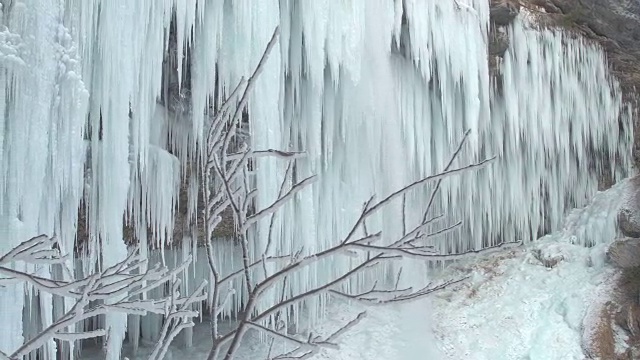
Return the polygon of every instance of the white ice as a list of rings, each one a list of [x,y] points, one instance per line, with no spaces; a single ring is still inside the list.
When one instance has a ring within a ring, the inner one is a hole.
[[[608,75],[604,53],[598,46],[557,31],[531,26],[523,16],[508,29],[512,42],[498,70],[504,75],[500,86],[492,82],[487,55],[489,8],[488,0],[357,0],[346,2],[306,0],[226,0],[17,0],[4,2],[0,24],[0,253],[37,233],[58,234],[66,251],[73,249],[79,208],[86,216],[89,234],[87,255],[82,259],[85,273],[118,261],[125,255],[123,222],[132,224],[141,243],[158,247],[171,241],[178,182],[196,159],[215,96],[220,96],[255,67],[274,28],[279,25],[282,36],[257,85],[250,103],[252,145],[260,150],[267,147],[306,152],[308,157],[297,164],[296,177],[318,174],[320,180],[281,211],[276,222],[276,249],[282,253],[303,246],[306,252],[328,247],[344,236],[359,214],[363,202],[374,193],[381,197],[414,180],[441,171],[465,130],[472,129],[472,137],[454,166],[498,155],[492,166],[476,173],[447,180],[434,209],[466,224],[437,245],[446,253],[480,248],[507,240],[534,240],[540,230],[558,230],[567,209],[585,204],[596,192],[599,172],[610,172],[617,181],[629,173],[632,146],[631,109],[623,102],[618,83]],[[184,107],[157,109],[165,77],[187,78],[182,55],[175,64],[165,61],[167,49],[191,56],[191,82]],[[0,322],[14,334],[31,334],[39,324],[23,324],[24,288],[0,288]],[[273,159],[262,159],[256,166],[256,183],[260,187],[257,208],[267,206],[275,195],[285,165]],[[311,267],[289,280],[293,290],[305,290],[348,268],[351,260],[336,260]],[[400,202],[395,202],[369,223],[370,231],[384,229],[387,240],[401,233]],[[118,359],[127,324],[125,316],[110,314],[105,321],[110,328],[108,359]],[[426,187],[408,195],[408,227],[420,220],[430,188]],[[22,336],[0,337],[0,351],[11,351],[23,342]],[[609,241],[607,227],[594,239],[578,235],[577,242],[583,245]],[[256,255],[264,244],[266,223],[260,223],[253,243]],[[310,303],[310,320],[319,320],[327,300]],[[360,287],[383,272],[356,279],[349,286]],[[168,45],[173,14],[176,28],[175,44]],[[47,323],[51,304],[43,304],[43,325]],[[416,272],[415,282],[424,280],[425,274]],[[53,343],[45,351],[52,357]]]

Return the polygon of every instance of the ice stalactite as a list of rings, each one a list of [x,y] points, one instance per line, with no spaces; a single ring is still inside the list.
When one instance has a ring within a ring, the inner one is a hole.
[[[0,92],[0,234],[0,253],[4,253],[26,239],[41,232],[61,235],[64,239],[61,244],[65,251],[73,251],[77,211],[82,191],[85,146],[82,137],[84,130],[89,95],[82,81],[82,70],[79,65],[77,49],[70,34],[62,24],[65,16],[64,4],[58,1],[5,2],[0,19]],[[22,308],[32,300],[24,301],[25,293],[34,295],[35,291],[24,291],[24,284],[7,286],[0,289],[0,304],[3,327],[11,336],[0,337],[0,350],[15,350],[22,344],[23,338],[33,336],[38,327],[23,327]],[[43,296],[41,305],[32,309],[43,313],[35,315],[45,327],[51,320],[51,298]],[[55,354],[56,346],[51,340],[42,356],[50,357]],[[41,269],[41,273],[46,275],[48,269]]]
[[[281,37],[255,87],[247,111],[252,147],[306,152],[306,157],[297,162],[290,182],[318,173],[320,181],[299,194],[276,215],[270,232],[270,216],[256,226],[251,256],[260,257],[272,235],[271,252],[312,251],[328,247],[345,236],[372,193],[380,198],[419,178],[441,171],[466,130],[471,129],[471,140],[461,152],[456,167],[496,154],[497,160],[489,169],[443,182],[434,210],[466,225],[434,242],[446,253],[477,249],[504,241],[535,239],[539,232],[557,228],[567,209],[584,204],[597,190],[598,173],[609,172],[618,180],[629,170],[632,140],[631,109],[623,104],[618,84],[610,78],[601,48],[556,30],[542,29],[518,18],[509,29],[511,43],[500,66],[501,86],[492,83],[487,55],[489,8],[487,0],[359,0],[355,1],[145,0],[21,0],[2,9],[0,31],[0,253],[28,237],[42,232],[59,235],[68,251],[73,250],[81,195],[86,206],[89,239],[78,239],[84,251],[84,273],[114,263],[126,255],[125,237],[137,240],[145,248],[165,248],[173,239],[175,208],[181,181],[188,181],[190,222],[197,213],[198,179],[192,176],[202,156],[203,132],[209,126],[213,107],[255,68],[276,25]],[[419,221],[432,188],[427,186],[390,205],[367,225],[371,231],[381,230],[391,239]],[[275,199],[287,165],[279,159],[263,158],[256,162],[252,180],[259,189],[255,207],[264,208]],[[292,275],[287,286],[295,293],[321,283],[350,267],[354,259],[339,256]],[[21,334],[22,320],[15,316],[25,305],[21,287],[0,289],[0,321],[13,332]],[[124,315],[108,315],[105,325],[109,327],[108,359],[118,358],[127,323]],[[130,320],[131,335],[149,340],[159,335],[160,317]],[[150,251],[149,258],[172,266],[197,244],[196,235],[172,252]],[[184,284],[192,289],[206,273],[206,264],[197,260]],[[237,269],[238,263],[222,254],[234,245],[230,242],[217,245],[223,270]],[[358,276],[345,286],[359,287],[387,273]],[[0,338],[0,351],[15,349],[24,339]],[[320,298],[306,304],[315,317],[321,315],[326,299]],[[223,315],[228,316],[245,300],[239,294]],[[125,235],[124,223],[134,229]],[[38,308],[50,313],[48,303]]]
[[[536,236],[536,229],[558,229],[568,207],[582,207],[595,194],[601,174],[611,174],[612,178],[620,179],[629,173],[632,141],[632,111],[629,105],[623,103],[619,87],[609,76],[603,52],[591,43],[559,31],[534,29],[519,21],[511,29],[512,42],[502,65],[504,76],[502,90],[494,100],[493,123],[485,129],[487,136],[495,138],[493,148],[500,156],[501,166],[492,167],[490,179],[499,179],[491,188],[496,190],[500,188],[505,191],[491,191],[492,197],[477,199],[479,204],[493,204],[500,214],[511,213],[507,218],[496,218],[493,222],[494,234],[499,230],[509,237],[526,236],[529,228],[530,237]],[[520,207],[516,207],[517,199],[527,199]],[[514,223],[510,230],[505,224]]]

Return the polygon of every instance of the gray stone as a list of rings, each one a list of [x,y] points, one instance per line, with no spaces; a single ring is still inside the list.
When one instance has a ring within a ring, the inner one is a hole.
[[[500,26],[505,26],[510,24],[516,17],[519,13],[520,9],[520,5],[518,2],[507,0],[492,0],[490,6],[490,18],[493,23]]]
[[[618,213],[618,226],[623,235],[627,237],[634,238],[640,238],[640,224],[634,221],[634,218],[632,210],[624,208]]]
[[[508,33],[505,28],[501,27],[492,26],[490,30],[489,45],[489,55],[503,57],[510,44],[510,41]]]
[[[564,260],[564,256],[562,255],[556,255],[554,256],[547,254],[542,253],[539,249],[537,249],[533,251],[533,253],[534,257],[538,260],[539,260],[541,264],[547,268],[552,268],[559,264],[560,262]]]
[[[627,185],[620,209],[617,217],[618,227],[624,236],[634,238],[640,238],[640,176],[636,176],[631,178]]]
[[[631,268],[640,266],[640,240],[632,238],[623,238],[614,241],[608,248],[607,253],[608,260],[620,268]]]

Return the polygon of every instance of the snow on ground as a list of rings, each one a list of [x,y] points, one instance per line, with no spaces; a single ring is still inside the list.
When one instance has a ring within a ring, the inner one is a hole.
[[[590,337],[601,306],[610,298],[617,273],[606,261],[606,249],[616,232],[615,219],[628,185],[628,181],[622,181],[609,190],[598,193],[587,207],[572,211],[567,217],[562,230],[546,236],[528,245],[498,253],[488,257],[480,257],[450,266],[440,276],[450,277],[469,276],[468,282],[433,295],[433,332],[445,359],[496,360],[524,359],[535,360],[567,360],[588,358],[582,349]]]
[[[325,348],[312,359],[339,360],[392,360],[415,359],[445,359],[434,344],[436,338],[430,337],[431,333],[428,308],[424,306],[429,303],[427,300],[401,306],[369,308],[367,317],[354,328],[340,338],[340,349]],[[206,324],[197,324],[194,333],[193,347],[188,349],[181,347],[178,338],[165,358],[169,360],[178,359],[206,359],[210,347],[209,330]],[[315,329],[318,334],[328,334],[337,330],[339,326],[352,320],[363,308],[356,306],[337,304],[328,312],[325,324]],[[266,359],[269,345],[259,339],[256,332],[248,332],[247,340],[240,350],[237,359],[244,360]],[[142,347],[134,357],[131,353],[131,349],[125,344],[122,354],[132,360],[147,359],[151,353],[151,347]],[[85,359],[103,359],[104,355],[96,348],[84,350],[80,358]],[[277,346],[283,344],[279,343],[273,348],[277,350]]]
[[[591,248],[575,245],[557,236],[548,236],[533,244],[475,259],[450,267],[441,274],[447,278],[470,277],[466,282],[436,294],[430,298],[396,307],[378,307],[369,309],[367,318],[354,329],[342,337],[339,350],[325,349],[313,359],[350,360],[444,360],[448,359],[491,360],[529,359],[534,360],[557,360],[586,359],[582,346],[583,322],[588,306],[603,301],[615,271],[603,262],[605,247],[601,245]],[[205,325],[197,325],[193,349],[173,347],[166,359],[204,359],[208,348],[208,331]],[[349,322],[362,308],[337,304],[327,315],[326,325],[317,329],[320,334],[334,331],[338,325]],[[253,332],[238,359],[261,359],[265,357],[266,347]],[[534,253],[541,253],[543,257],[561,259],[551,268],[546,268]],[[135,359],[145,359],[149,352],[143,348]],[[99,358],[95,352],[93,358]]]
[[[614,273],[613,269],[604,264],[604,246],[600,245],[589,249],[549,235],[530,246],[502,253],[495,257],[455,266],[450,273],[471,276],[468,282],[434,296],[433,318],[437,319],[433,326],[433,330],[446,359],[498,360],[503,359],[557,360],[586,359],[582,347],[583,321],[589,305],[602,302]],[[547,268],[534,254],[540,250],[548,258],[560,260],[551,268]]]

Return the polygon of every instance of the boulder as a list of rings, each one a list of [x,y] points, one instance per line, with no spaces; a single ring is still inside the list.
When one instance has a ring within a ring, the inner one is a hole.
[[[640,240],[638,239],[628,237],[616,240],[610,245],[607,251],[607,257],[610,262],[621,268],[631,268],[640,266]]]

